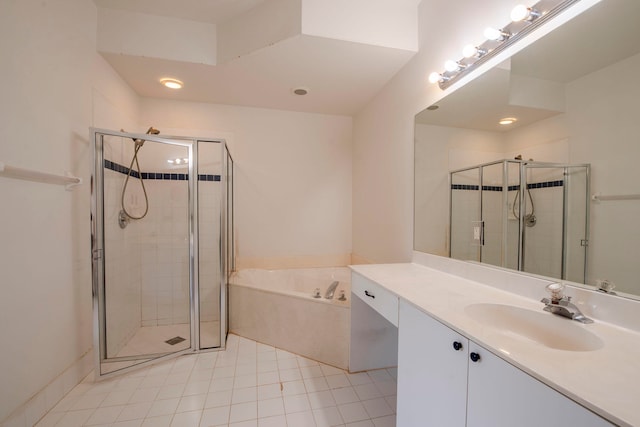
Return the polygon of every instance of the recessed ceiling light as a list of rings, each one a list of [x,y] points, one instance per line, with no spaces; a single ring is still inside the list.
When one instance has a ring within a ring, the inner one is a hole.
[[[500,120],[499,123],[501,125],[509,125],[514,123],[518,120],[516,119],[518,118],[508,117]]]
[[[308,94],[309,90],[308,88],[302,87],[299,87],[292,89],[292,93],[296,95],[303,96],[307,94]]]
[[[180,89],[185,85],[181,81],[176,79],[170,78],[164,78],[160,80],[160,83],[164,85],[166,87],[172,89]]]

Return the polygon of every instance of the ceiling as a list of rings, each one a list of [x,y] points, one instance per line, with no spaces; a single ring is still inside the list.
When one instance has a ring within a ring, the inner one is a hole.
[[[404,49],[305,34],[300,30],[298,33],[231,59],[214,65],[111,51],[100,52],[121,77],[142,97],[236,105],[328,114],[353,115],[360,111],[413,56],[415,51]],[[99,8],[117,9],[122,11],[211,23],[219,26],[273,0],[140,0],[93,0]],[[178,91],[167,89],[158,83],[163,77],[173,77],[185,82],[184,88]],[[293,89],[298,87],[308,88],[308,94],[303,96],[293,94]],[[405,4],[415,4],[417,21],[417,0],[385,0],[391,2],[401,1]]]

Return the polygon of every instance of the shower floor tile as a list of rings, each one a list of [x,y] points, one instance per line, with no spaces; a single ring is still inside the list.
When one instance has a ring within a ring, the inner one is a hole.
[[[142,354],[148,354],[167,353],[179,351],[190,347],[190,328],[189,324],[178,324],[176,325],[150,326],[140,327],[134,335],[121,350],[117,353],[116,357],[130,356]],[[219,341],[217,332],[219,331],[219,322],[203,322],[201,325],[201,343],[204,347],[217,345]],[[176,337],[183,337],[185,340],[174,345],[165,342]]]
[[[122,422],[138,426],[231,426],[240,425],[290,427],[309,426],[349,426],[354,422],[358,425],[395,426],[396,369],[375,370],[350,376],[345,371],[235,335],[229,334],[226,351],[186,355],[95,383],[91,374],[76,387],[36,425],[61,427],[99,425],[115,426]],[[187,333],[175,328],[163,328],[141,332],[138,342],[132,339],[127,352],[139,345],[163,345],[174,349],[182,344],[171,346],[163,341],[178,336],[188,339]],[[260,384],[267,379],[260,368],[272,357],[275,362],[268,371],[269,384]]]

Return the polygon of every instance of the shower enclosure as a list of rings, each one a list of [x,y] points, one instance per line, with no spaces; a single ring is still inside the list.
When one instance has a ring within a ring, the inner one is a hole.
[[[449,254],[452,258],[475,261],[585,284],[586,277],[589,222],[589,198],[590,164],[562,164],[515,160],[500,160],[450,172],[450,219]]]
[[[93,169],[91,186],[92,202],[91,206],[94,314],[94,347],[96,355],[96,377],[107,376],[136,366],[186,353],[224,348],[227,332],[227,282],[234,268],[233,203],[233,162],[224,140],[199,138],[162,136],[156,129],[150,128],[147,134],[134,134],[92,128]]]

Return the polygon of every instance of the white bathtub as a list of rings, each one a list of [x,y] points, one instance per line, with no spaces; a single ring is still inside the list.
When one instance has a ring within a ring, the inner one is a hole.
[[[229,286],[229,326],[230,332],[334,366],[344,369],[348,368],[349,335],[350,327],[350,271],[347,267],[279,270],[246,269],[233,274]],[[335,281],[340,281],[332,300],[324,298],[327,288]],[[321,298],[312,298],[317,287],[320,291]],[[340,292],[344,291],[346,301],[339,301]]]

